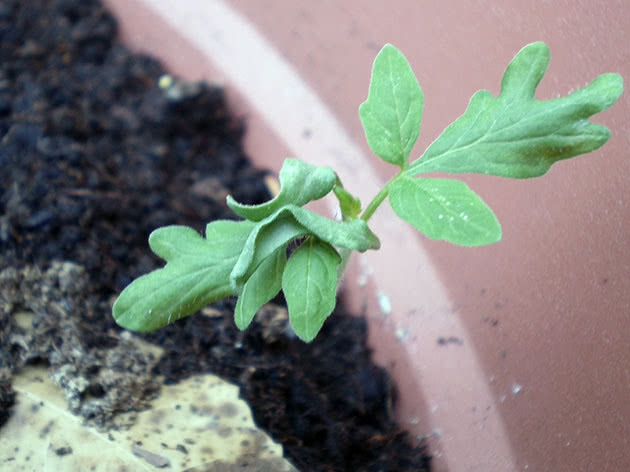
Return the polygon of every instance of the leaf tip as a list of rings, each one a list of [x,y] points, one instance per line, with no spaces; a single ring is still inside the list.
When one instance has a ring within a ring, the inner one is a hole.
[[[547,45],[544,41],[535,41],[533,42],[528,44],[523,47],[522,50],[528,49],[532,50],[536,50],[537,52],[542,53],[549,55],[549,49]]]
[[[385,43],[382,47],[379,53],[385,51],[391,51],[400,52],[398,48],[396,48],[393,44],[389,43]]]
[[[605,107],[612,105],[619,97],[623,93],[624,89],[624,82],[623,78],[620,74],[616,73],[606,73],[599,76],[596,80],[603,80],[608,90],[607,98],[609,99],[609,103],[606,104]]]
[[[306,343],[310,343],[314,340],[318,333],[310,334],[300,333],[294,330],[295,335],[302,341]]]

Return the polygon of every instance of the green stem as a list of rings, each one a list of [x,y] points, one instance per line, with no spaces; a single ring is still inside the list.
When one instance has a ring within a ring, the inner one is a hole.
[[[380,191],[375,196],[370,202],[359,218],[367,222],[387,196],[388,195],[389,187],[393,181],[397,178],[404,172],[405,168],[402,168],[400,172],[390,179]],[[341,257],[341,261],[337,268],[338,281],[341,280],[350,256],[353,251],[350,249],[342,248],[338,248],[338,251]]]
[[[367,222],[369,219],[387,196],[388,194],[388,184],[381,189],[368,205],[365,209],[360,218],[361,219]]]
[[[338,253],[341,257],[341,261],[337,267],[337,281],[338,279],[337,287],[337,291],[340,286],[340,281],[341,281],[347,265],[349,258],[353,251],[351,249],[343,248],[337,248]]]
[[[403,173],[405,169],[401,169],[401,171],[390,179],[385,185],[375,196],[370,202],[365,209],[360,218],[361,219],[367,222],[376,210],[388,195],[389,187],[393,181],[399,177]]]

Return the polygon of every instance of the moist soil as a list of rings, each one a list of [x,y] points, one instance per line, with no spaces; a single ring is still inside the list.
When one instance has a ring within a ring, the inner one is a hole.
[[[313,344],[302,343],[287,330],[287,314],[281,297],[266,305],[249,330],[238,332],[232,319],[235,300],[227,299],[142,338],[165,349],[159,359],[133,350],[125,339],[131,335],[115,325],[110,306],[118,293],[137,276],[163,265],[150,251],[146,240],[152,229],[169,224],[189,225],[201,232],[210,220],[235,217],[226,209],[225,196],[230,194],[243,203],[256,204],[271,198],[264,183],[267,173],[251,166],[241,146],[243,121],[229,114],[222,89],[210,85],[163,78],[165,71],[155,59],[131,53],[116,40],[116,20],[95,0],[1,0],[0,11],[0,426],[10,416],[14,397],[10,379],[26,364],[43,363],[65,394],[70,409],[95,427],[108,428],[115,413],[146,407],[162,386],[199,373],[214,373],[239,385],[241,396],[250,404],[256,423],[284,446],[285,455],[302,471],[429,471],[427,450],[398,427],[391,416],[394,391],[386,371],[372,363],[366,343],[365,319],[347,314],[341,302]],[[18,322],[19,313],[29,313],[28,324]]]

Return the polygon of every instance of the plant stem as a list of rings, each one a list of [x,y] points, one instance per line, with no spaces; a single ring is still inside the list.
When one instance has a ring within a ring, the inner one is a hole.
[[[406,167],[406,165],[400,172],[391,178],[370,202],[359,218],[367,222],[387,196],[388,194],[390,184],[403,173]],[[343,248],[338,248],[338,251],[341,257],[341,261],[337,268],[338,281],[340,281],[342,277],[349,259],[349,258],[353,251],[351,249]],[[338,282],[338,290],[340,286]]]
[[[338,253],[341,257],[341,261],[337,267],[337,281],[338,279],[337,288],[337,292],[342,284],[338,283],[341,281],[347,265],[349,258],[353,251],[351,249],[343,248],[337,248]]]
[[[387,196],[388,194],[388,186],[386,185],[381,189],[368,205],[365,209],[360,218],[361,219],[367,222],[369,219]]]
[[[360,218],[361,219],[367,222],[369,219],[387,196],[388,194],[390,184],[403,173],[405,169],[403,168],[400,172],[391,178],[385,185],[375,196],[370,202],[365,209]]]

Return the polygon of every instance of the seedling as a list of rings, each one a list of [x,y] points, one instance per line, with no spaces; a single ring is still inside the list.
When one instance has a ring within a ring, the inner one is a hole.
[[[622,78],[615,73],[604,74],[565,97],[543,100],[534,99],[534,92],[547,67],[550,52],[543,42],[526,45],[512,60],[504,73],[498,98],[485,89],[474,93],[464,114],[451,123],[420,157],[409,163],[409,154],[418,136],[424,96],[405,57],[393,45],[385,45],[375,59],[367,100],[358,108],[368,144],[377,156],[400,168],[363,210],[358,199],[346,190],[333,169],[287,158],[280,171],[280,192],[270,201],[257,205],[243,205],[228,196],[227,204],[242,221],[218,220],[207,224],[205,238],[187,226],[166,226],[153,231],[148,239],[152,251],[167,262],[166,266],[139,277],[125,288],[113,305],[113,316],[119,325],[135,331],[152,331],[193,313],[210,302],[229,296],[238,296],[234,316],[239,330],[248,327],[259,308],[283,290],[288,306],[290,325],[300,339],[312,341],[334,308],[337,285],[351,251],[378,249],[381,243],[366,223],[386,198],[396,214],[429,237],[467,246],[491,244],[501,239],[501,228],[492,210],[463,182],[446,178],[416,177],[424,172],[472,172],[515,178],[528,178],[543,175],[554,162],[598,149],[609,139],[610,130],[587,119],[613,104],[623,90]],[[323,197],[331,192],[338,198],[342,220],[331,220],[302,207],[307,203]],[[289,243],[298,240],[300,245],[287,256]]]

